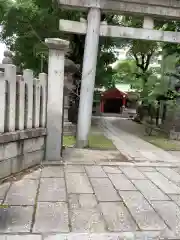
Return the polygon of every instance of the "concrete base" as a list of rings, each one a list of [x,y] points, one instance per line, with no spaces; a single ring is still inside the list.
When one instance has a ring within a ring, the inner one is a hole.
[[[78,140],[76,144],[76,148],[86,148],[88,145],[88,140]]]

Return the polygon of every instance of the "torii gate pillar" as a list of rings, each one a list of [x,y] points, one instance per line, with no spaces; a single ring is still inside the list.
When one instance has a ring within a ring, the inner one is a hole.
[[[99,8],[90,8],[88,15],[87,26],[87,32],[85,42],[84,57],[83,62],[82,79],[81,86],[80,101],[78,119],[77,144],[76,142],[77,147],[82,148],[87,146],[88,144],[88,136],[91,124],[92,111],[93,97],[95,80],[98,50],[100,30],[101,13]]]

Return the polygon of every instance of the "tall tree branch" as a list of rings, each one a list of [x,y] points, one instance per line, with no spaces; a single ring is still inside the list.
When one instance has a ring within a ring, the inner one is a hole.
[[[143,73],[145,69],[145,54],[143,53],[141,53],[142,65]]]
[[[147,59],[145,63],[144,70],[144,72],[147,71],[150,63],[151,58],[153,54],[153,52],[152,52],[148,54],[147,55]]]
[[[133,53],[134,59],[135,57],[137,67],[139,67],[143,72],[144,70],[142,64],[140,64],[139,59],[136,53]]]

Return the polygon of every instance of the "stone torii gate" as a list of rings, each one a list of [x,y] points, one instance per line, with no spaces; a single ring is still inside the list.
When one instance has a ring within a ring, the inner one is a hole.
[[[88,142],[88,135],[91,123],[93,97],[96,69],[98,49],[99,40],[99,36],[118,37],[123,38],[136,39],[160,41],[175,43],[180,43],[180,32],[174,32],[154,30],[154,22],[153,17],[167,19],[180,19],[180,1],[176,0],[99,0],[58,0],[60,5],[65,8],[72,8],[84,11],[88,11],[88,19],[84,21],[83,19],[79,22],[64,20],[60,20],[59,27],[61,31],[79,34],[84,34],[86,35],[83,65],[80,101],[78,121],[77,144],[78,147],[85,147]],[[107,25],[107,23],[101,21],[101,12],[112,12],[124,15],[127,14],[132,15],[144,16],[143,28],[134,28],[115,26]]]

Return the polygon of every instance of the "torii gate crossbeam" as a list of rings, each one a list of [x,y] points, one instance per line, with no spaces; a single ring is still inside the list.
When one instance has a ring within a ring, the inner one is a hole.
[[[101,22],[100,27],[100,36],[106,37],[121,38],[133,39],[146,40],[164,42],[176,43],[180,43],[180,32],[165,31],[149,29],[139,28],[126,27],[107,25]],[[70,33],[86,35],[87,31],[87,22],[83,22],[64,20],[60,20],[59,23],[59,27],[60,31],[64,32],[68,32]]]
[[[105,12],[110,12],[117,13],[123,15],[127,14],[128,15],[144,16],[148,15],[148,16],[161,18],[166,19],[179,19],[180,17],[180,1],[178,0],[58,0],[59,3],[62,7],[67,8],[73,8],[87,11],[90,8],[98,8]]]

